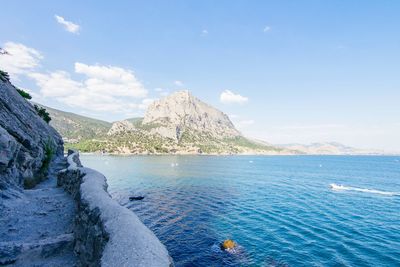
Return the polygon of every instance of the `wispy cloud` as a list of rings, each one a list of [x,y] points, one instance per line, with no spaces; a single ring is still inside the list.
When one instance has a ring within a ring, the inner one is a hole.
[[[70,21],[65,20],[62,16],[55,15],[55,18],[57,22],[63,26],[65,30],[72,33],[77,34],[79,33],[80,27],[79,25],[74,23]]]
[[[176,86],[183,87],[184,85],[185,84],[181,81],[179,80],[175,80],[177,81],[174,81],[174,83]]]
[[[18,75],[27,73],[39,66],[40,61],[43,57],[40,52],[34,49],[19,43],[8,42],[4,44],[2,51],[5,51],[0,54],[0,69],[8,72],[11,76],[11,78],[17,78]]]
[[[220,98],[220,102],[224,104],[244,104],[248,102],[248,98],[239,94],[235,94],[235,93],[229,90],[225,90],[221,93]]]
[[[264,33],[271,31],[272,27],[271,29],[271,26],[265,26],[263,30]]]
[[[155,88],[154,90],[161,96],[167,96],[169,94],[168,90],[167,90],[163,88]]]
[[[243,120],[239,121],[239,124],[245,126],[249,125],[253,125],[255,122],[255,121],[251,119],[249,120]]]
[[[209,32],[207,31],[209,30],[203,29],[201,33],[202,36],[207,36]]]

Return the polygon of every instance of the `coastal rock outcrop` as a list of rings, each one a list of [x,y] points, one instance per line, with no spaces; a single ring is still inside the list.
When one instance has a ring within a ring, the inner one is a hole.
[[[46,158],[46,146],[50,146],[54,151],[54,156],[59,157],[63,157],[63,142],[61,136],[41,118],[37,114],[33,106],[17,92],[16,88],[7,80],[1,80],[0,83],[0,197],[9,197],[16,195],[26,180],[31,179],[39,175]]]

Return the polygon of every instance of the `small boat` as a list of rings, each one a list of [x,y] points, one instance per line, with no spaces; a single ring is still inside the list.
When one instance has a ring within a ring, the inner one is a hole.
[[[144,198],[144,196],[133,196],[129,197],[130,202],[131,201],[138,200],[143,200]]]

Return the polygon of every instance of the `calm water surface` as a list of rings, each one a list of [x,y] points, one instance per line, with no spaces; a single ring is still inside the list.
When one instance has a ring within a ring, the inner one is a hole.
[[[400,157],[296,156],[226,156],[136,156],[128,157],[81,155],[83,165],[94,168],[105,174],[108,179],[110,194],[123,205],[134,211],[167,247],[177,266],[400,266],[400,179]],[[236,254],[219,251],[218,244],[226,238],[233,238],[240,246]],[[130,195],[146,195],[143,201],[128,201]],[[330,183],[345,185],[341,190],[331,190]]]

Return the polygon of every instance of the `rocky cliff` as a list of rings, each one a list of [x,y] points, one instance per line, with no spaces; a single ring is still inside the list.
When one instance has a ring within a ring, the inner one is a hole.
[[[175,139],[178,141],[182,138],[184,132],[190,132],[197,135],[207,135],[213,138],[221,139],[224,138],[232,138],[240,136],[239,130],[237,131],[227,115],[194,97],[189,91],[185,90],[174,93],[165,98],[154,102],[149,106],[143,120],[143,124],[148,124],[156,126],[151,129],[151,133],[156,133],[164,137]]]
[[[19,94],[14,86],[6,79],[1,79],[0,82],[0,197],[9,197],[16,194],[26,181],[31,181],[43,174],[46,163],[50,156],[53,157],[63,156],[63,142],[61,136],[40,117],[37,114],[31,103],[30,103]]]

